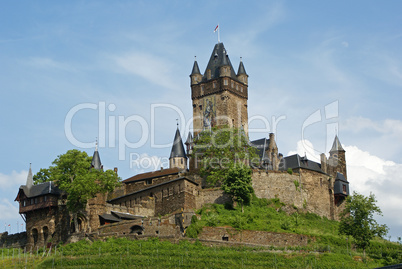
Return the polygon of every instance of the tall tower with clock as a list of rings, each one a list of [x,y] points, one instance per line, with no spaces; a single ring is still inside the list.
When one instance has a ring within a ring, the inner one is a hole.
[[[200,132],[215,127],[225,126],[239,128],[243,128],[247,136],[248,132],[248,113],[247,109],[248,91],[248,76],[245,70],[242,60],[241,60],[236,74],[230,61],[227,51],[222,43],[217,43],[213,50],[204,74],[201,74],[197,61],[195,60],[190,78],[191,82],[193,113],[193,122],[194,136]]]

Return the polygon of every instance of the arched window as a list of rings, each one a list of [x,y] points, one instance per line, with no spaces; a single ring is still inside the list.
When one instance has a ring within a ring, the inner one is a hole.
[[[44,226],[42,229],[44,241],[46,242],[48,240],[49,234],[49,230],[47,226]]]
[[[130,229],[130,233],[133,234],[142,235],[144,230],[142,226],[136,225],[132,226]]]
[[[32,228],[32,236],[34,244],[35,245],[37,244],[38,240],[38,231],[35,227],[33,230]]]

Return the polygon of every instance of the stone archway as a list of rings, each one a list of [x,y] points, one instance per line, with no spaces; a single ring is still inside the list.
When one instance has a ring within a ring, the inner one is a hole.
[[[37,229],[35,228],[34,227],[31,231],[32,241],[33,241],[33,245],[36,245],[38,243],[39,237],[39,233]]]
[[[130,233],[133,234],[142,235],[144,230],[144,228],[143,227],[138,225],[135,225],[130,228]]]
[[[48,240],[49,238],[49,228],[46,226],[45,225],[42,229],[43,239],[45,244]]]

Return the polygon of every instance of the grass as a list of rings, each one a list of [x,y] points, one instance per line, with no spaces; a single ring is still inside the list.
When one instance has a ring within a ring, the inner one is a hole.
[[[36,257],[38,262],[27,266],[26,268],[143,268],[371,268],[381,266],[379,262],[372,260],[364,262],[354,260],[352,256],[335,253],[327,253],[321,254],[297,252],[290,253],[278,251],[272,252],[262,248],[253,248],[239,247],[235,248],[225,247],[207,247],[198,242],[192,243],[183,240],[178,244],[153,239],[145,241],[133,241],[123,238],[116,239],[110,238],[106,242],[98,241],[94,242],[82,241],[59,247],[57,253],[45,258]],[[0,263],[0,268],[25,268],[23,263],[17,264],[11,257],[2,259]]]
[[[203,226],[231,226],[237,229],[244,229],[303,234],[310,235],[312,239],[307,246],[299,246],[283,248],[216,247],[202,245],[199,241],[192,242],[184,240],[177,244],[155,239],[134,241],[123,238],[110,238],[105,241],[97,241],[93,242],[83,241],[58,247],[49,256],[43,255],[43,249],[33,254],[25,254],[15,249],[3,249],[0,264],[0,268],[373,268],[388,265],[402,263],[402,248],[400,244],[391,242],[378,238],[372,241],[371,245],[366,251],[367,255],[366,259],[362,259],[362,250],[351,249],[352,241],[338,235],[338,222],[329,220],[314,214],[297,212],[291,215],[283,211],[284,205],[277,199],[268,200],[254,198],[251,205],[244,207],[244,214],[240,209],[227,205],[221,205],[215,204],[204,207],[197,212],[200,221],[196,216],[192,216],[192,223],[186,231],[188,237],[197,237]]]

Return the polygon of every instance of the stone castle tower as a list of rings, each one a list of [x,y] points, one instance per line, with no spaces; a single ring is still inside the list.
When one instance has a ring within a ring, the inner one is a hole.
[[[187,156],[184,148],[179,129],[177,128],[174,139],[169,160],[169,167],[172,168],[178,168],[181,170],[186,170],[187,168]]]
[[[246,135],[248,135],[248,114],[247,110],[248,90],[248,76],[241,60],[240,62],[237,74],[235,72],[223,43],[217,43],[214,48],[204,74],[201,74],[197,61],[195,60],[190,78],[191,82],[193,113],[193,119],[194,137],[203,130],[209,129],[213,127],[226,126],[239,128],[243,127]]]

